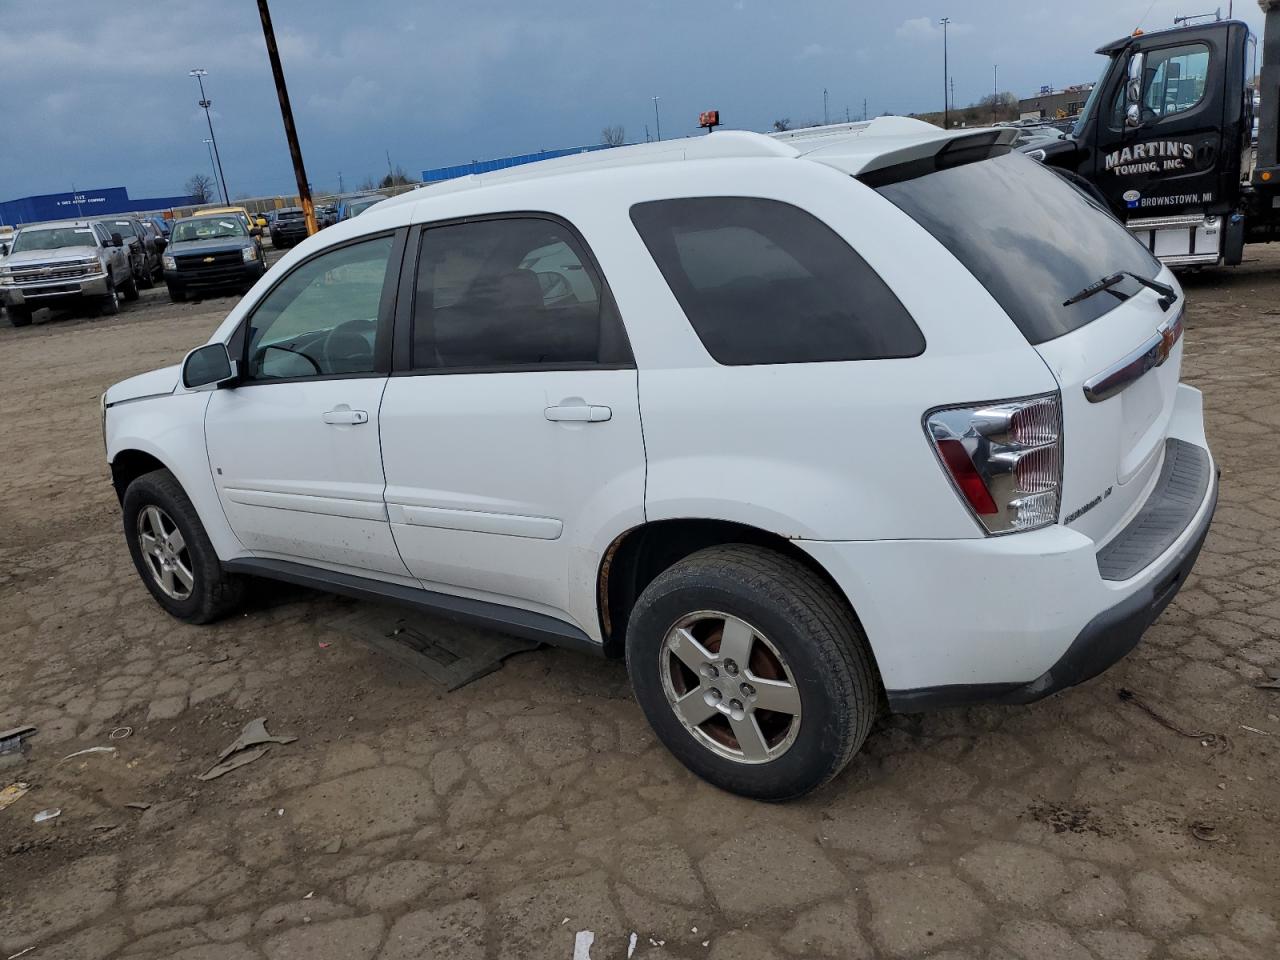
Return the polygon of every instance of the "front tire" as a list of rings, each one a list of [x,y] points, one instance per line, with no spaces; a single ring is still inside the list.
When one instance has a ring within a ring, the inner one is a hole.
[[[124,299],[128,301],[137,301],[140,296],[139,288],[140,282],[139,277],[132,274],[127,282],[121,288]]]
[[[831,586],[802,564],[775,551],[747,545],[729,545],[703,549],[668,568],[644,589],[631,614],[626,636],[626,657],[633,688],[650,724],[668,749],[695,774],[726,791],[766,801],[792,800],[822,786],[838,774],[862,745],[880,708],[880,686],[866,640],[851,610]]]
[[[182,288],[176,287],[170,283],[167,287],[170,300],[173,302],[184,302],[187,298],[186,291]]]
[[[176,619],[201,625],[222,618],[238,607],[243,595],[243,579],[225,573],[194,507],[175,477],[164,469],[140,476],[128,486],[123,499],[124,532],[135,567],[146,586],[158,603]]]
[[[32,311],[29,307],[25,306],[11,306],[6,308],[6,312],[8,316],[10,324],[14,327],[24,327],[29,326],[32,322]]]

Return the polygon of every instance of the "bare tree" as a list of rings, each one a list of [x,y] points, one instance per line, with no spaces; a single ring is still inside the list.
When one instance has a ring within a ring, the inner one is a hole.
[[[201,173],[195,173],[187,179],[184,188],[188,195],[194,198],[196,203],[207,203],[213,195],[214,182],[211,176]]]
[[[777,132],[784,132],[791,129],[791,122],[790,118],[781,118],[773,122],[773,129]]]
[[[412,182],[402,167],[397,166],[393,172],[381,178],[378,185],[381,188],[385,188],[397,186],[407,185]]]
[[[623,126],[619,125],[612,125],[604,128],[601,132],[601,142],[609,146],[614,147],[620,146],[625,144],[625,131]]]

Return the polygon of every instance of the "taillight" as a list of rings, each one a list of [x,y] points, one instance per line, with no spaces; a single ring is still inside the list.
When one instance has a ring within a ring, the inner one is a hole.
[[[933,409],[925,415],[925,429],[954,487],[988,534],[999,534],[1036,529],[1058,521],[1062,468],[1060,397],[1055,393],[1027,398]]]

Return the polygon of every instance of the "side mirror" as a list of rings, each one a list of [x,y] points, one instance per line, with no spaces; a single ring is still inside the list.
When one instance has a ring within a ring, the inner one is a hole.
[[[206,387],[212,388],[232,380],[236,377],[236,365],[231,359],[225,344],[220,342],[205,345],[190,352],[183,361],[182,370],[182,379],[184,387],[191,389]]]
[[[117,232],[111,234],[111,242],[113,247],[122,247],[124,244],[123,236]]]
[[[259,226],[254,226],[249,230],[249,235],[253,237],[260,237],[262,234],[262,230]]]
[[[1141,109],[1137,103],[1131,103],[1126,107],[1125,116],[1125,126],[1130,129],[1135,129],[1142,126]]]
[[[1127,80],[1125,88],[1125,99],[1126,105],[1139,105],[1142,98],[1145,63],[1145,52],[1136,52],[1130,59],[1128,66]]]

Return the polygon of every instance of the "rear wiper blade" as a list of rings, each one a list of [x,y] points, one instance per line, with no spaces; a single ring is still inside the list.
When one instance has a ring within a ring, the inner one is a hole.
[[[1063,302],[1064,306],[1074,305],[1104,290],[1122,300],[1129,298],[1112,288],[1127,278],[1131,278],[1146,287],[1158,293],[1160,297],[1158,303],[1165,312],[1176,301],[1177,295],[1173,288],[1163,283],[1142,276],[1131,271],[1119,271],[1090,284]]]
[[[1063,302],[1063,306],[1070,306],[1083,301],[1104,290],[1111,292],[1122,299],[1128,298],[1110,289],[1123,281],[1128,275],[1124,272],[1118,272],[1102,278],[1086,286]]]

